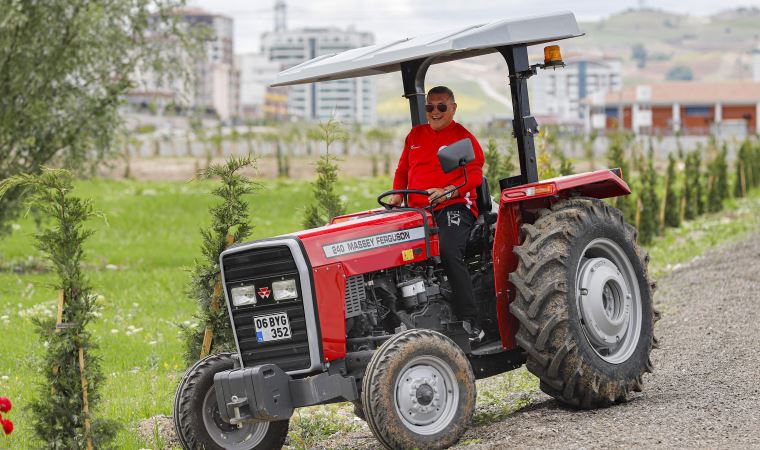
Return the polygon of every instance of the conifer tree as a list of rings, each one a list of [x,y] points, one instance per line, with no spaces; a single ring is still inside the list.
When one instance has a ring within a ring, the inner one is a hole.
[[[748,152],[747,165],[749,169],[748,172],[748,185],[752,187],[756,187],[760,185],[760,141],[755,141],[755,143]]]
[[[501,177],[502,165],[501,161],[502,157],[499,153],[495,139],[492,136],[488,141],[486,151],[484,154],[485,166],[485,176],[488,180],[489,186],[498,186],[498,182]]]
[[[625,153],[626,137],[620,133],[616,133],[611,136],[607,155],[608,163],[611,168],[620,168],[624,178],[633,190],[633,175],[629,172],[629,167],[625,159]],[[633,194],[628,196],[621,196],[611,199],[611,204],[616,208],[622,211],[626,219],[630,223],[635,223],[635,217],[636,211]]]
[[[117,423],[98,417],[95,413],[101,398],[99,391],[103,377],[96,351],[97,347],[88,328],[100,309],[88,280],[82,271],[82,263],[85,255],[83,244],[93,233],[84,226],[87,219],[95,215],[91,202],[72,196],[73,177],[70,172],[58,169],[43,169],[39,175],[20,174],[0,182],[0,198],[14,190],[20,190],[26,204],[40,214],[42,225],[36,236],[36,247],[44,253],[52,265],[57,277],[54,287],[59,290],[58,314],[56,319],[40,317],[34,319],[36,330],[45,346],[44,361],[40,364],[45,381],[41,384],[39,396],[31,404],[31,417],[40,447],[55,449],[87,449],[108,447],[117,429]]]
[[[657,175],[654,168],[654,152],[653,147],[650,142],[647,161],[641,165],[645,167],[641,177],[641,188],[639,194],[641,209],[641,214],[639,224],[639,241],[643,244],[649,243],[658,232],[659,203],[657,199],[656,187],[657,185]]]
[[[314,196],[314,202],[307,207],[303,224],[309,229],[326,225],[335,217],[344,214],[346,209],[335,189],[338,177],[338,168],[334,158],[330,154],[330,147],[336,141],[341,139],[345,134],[338,122],[332,118],[325,123],[319,124],[320,138],[325,144],[326,151],[317,162],[317,178],[312,185],[312,189]]]
[[[510,139],[511,140],[507,140],[506,146],[506,150],[505,154],[501,159],[501,170],[500,179],[512,176],[518,170],[517,166],[514,161],[515,153],[515,141]]]
[[[220,202],[209,209],[212,220],[209,227],[201,230],[202,239],[201,258],[195,260],[191,273],[191,279],[187,294],[198,302],[199,310],[195,315],[200,326],[196,328],[180,326],[186,342],[185,358],[188,365],[198,360],[201,355],[226,351],[234,351],[235,345],[220,282],[219,256],[231,243],[240,242],[249,236],[252,229],[248,212],[248,203],[242,198],[256,189],[257,185],[240,171],[255,164],[255,160],[250,155],[245,157],[230,156],[225,163],[212,165],[198,173],[197,179],[220,178],[221,184],[212,189],[212,194],[220,198]]]
[[[692,184],[694,188],[697,213],[699,215],[704,214],[706,210],[705,206],[704,191],[704,183],[702,175],[702,152],[701,147],[699,144],[694,152],[694,166],[696,169],[693,175]]]
[[[684,209],[684,220],[691,220],[704,213],[704,206],[702,182],[701,157],[701,148],[699,145],[696,149],[686,154],[683,185]]]
[[[741,145],[737,153],[736,162],[736,172],[734,188],[734,197],[745,197],[750,184],[751,160],[750,162],[752,148],[749,140],[746,139]]]
[[[679,197],[676,191],[676,179],[677,175],[676,168],[676,157],[671,153],[668,157],[668,164],[665,183],[663,222],[664,226],[669,227],[678,227],[680,224],[680,218],[679,209],[680,211]]]
[[[726,159],[727,153],[727,149],[725,145],[716,154],[714,158],[710,163],[708,169],[710,182],[707,195],[708,199],[707,204],[707,210],[710,212],[717,212],[722,210],[724,200],[728,198],[729,193],[728,182],[728,167]]]

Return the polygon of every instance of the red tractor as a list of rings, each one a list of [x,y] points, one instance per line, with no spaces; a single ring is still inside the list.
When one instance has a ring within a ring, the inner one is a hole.
[[[523,366],[539,378],[541,389],[564,404],[580,408],[592,408],[625,401],[631,391],[641,391],[643,374],[651,369],[649,355],[654,343],[652,289],[646,270],[647,257],[636,241],[636,230],[624,221],[622,213],[600,199],[630,194],[619,170],[605,170],[539,181],[533,138],[539,127],[529,109],[527,81],[538,69],[563,65],[557,47],[546,47],[544,64],[529,65],[527,46],[581,35],[573,14],[564,13],[517,20],[508,20],[320,57],[280,73],[277,85],[310,83],[400,71],[414,126],[425,122],[424,77],[430,64],[499,52],[507,62],[514,115],[513,132],[519,149],[520,175],[500,180],[498,202],[493,201],[485,178],[477,193],[479,216],[470,238],[466,255],[486,337],[475,346],[468,338],[467,326],[451,311],[452,291],[440,265],[438,233],[429,208],[390,207],[382,198],[398,191],[385,192],[377,199],[384,208],[337,217],[327,226],[237,245],[225,251],[220,257],[223,285],[238,352],[210,356],[196,363],[184,376],[176,394],[174,412],[176,428],[184,448],[270,449],[284,445],[289,421],[296,407],[350,401],[386,449],[443,449],[456,443],[470,423],[476,404],[476,380]],[[471,141],[465,140],[440,149],[439,156],[444,171],[461,170],[473,156]]]

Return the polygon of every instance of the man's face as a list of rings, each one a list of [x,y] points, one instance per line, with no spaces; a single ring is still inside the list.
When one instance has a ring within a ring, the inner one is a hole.
[[[456,104],[452,102],[449,95],[444,93],[439,94],[431,94],[427,96],[427,105],[431,105],[435,108],[430,112],[427,112],[428,106],[426,109],[426,114],[428,122],[435,131],[438,131],[445,128],[452,123],[456,109]],[[446,105],[446,111],[442,112],[439,109],[438,105]]]

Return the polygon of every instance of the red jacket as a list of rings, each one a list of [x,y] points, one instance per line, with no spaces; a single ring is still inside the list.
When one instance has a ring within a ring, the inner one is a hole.
[[[465,204],[477,218],[478,213],[475,201],[477,196],[475,190],[482,182],[482,169],[484,162],[483,152],[477,140],[465,127],[453,121],[449,126],[439,131],[435,131],[427,124],[419,125],[413,128],[406,138],[404,148],[396,170],[392,189],[417,189],[424,190],[432,188],[443,188],[449,185],[458,186],[464,182],[462,169],[457,169],[447,174],[443,172],[437,157],[438,150],[443,146],[448,145],[465,138],[469,138],[472,142],[475,155],[475,160],[466,165],[468,183],[463,187],[459,189],[459,196],[437,204],[435,210],[457,203]],[[409,207],[424,207],[429,205],[428,198],[423,195],[409,195]]]

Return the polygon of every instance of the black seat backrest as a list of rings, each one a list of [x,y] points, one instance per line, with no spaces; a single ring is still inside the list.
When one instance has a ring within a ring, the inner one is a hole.
[[[488,184],[487,178],[483,176],[482,183],[476,189],[477,198],[476,203],[479,213],[482,214],[486,212],[490,212],[492,209],[492,201]]]

